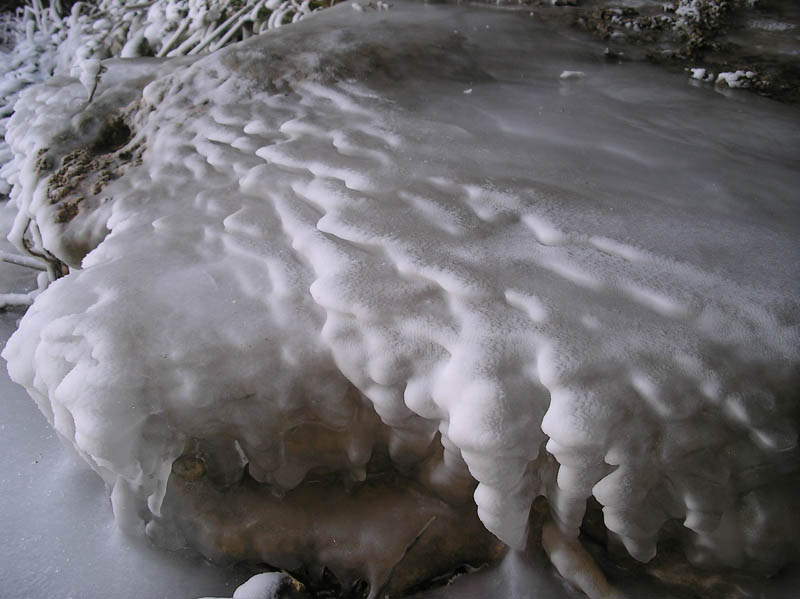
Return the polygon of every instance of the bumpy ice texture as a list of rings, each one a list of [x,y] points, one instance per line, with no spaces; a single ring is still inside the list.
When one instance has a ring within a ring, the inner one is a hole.
[[[19,172],[11,197],[38,222],[47,248],[74,270],[39,296],[3,352],[13,379],[26,387],[53,425],[110,484],[115,514],[122,525],[135,530],[159,516],[172,465],[190,443],[212,443],[229,464],[278,489],[293,489],[315,468],[344,471],[361,481],[374,449],[384,447],[400,466],[433,458],[425,483],[442,493],[470,478],[478,482],[474,497],[482,524],[512,548],[524,547],[533,498],[546,495],[557,527],[575,536],[591,496],[603,506],[605,526],[640,561],[653,557],[660,533],[682,531],[692,559],[775,567],[798,548],[789,510],[797,479],[797,267],[796,210],[788,201],[764,199],[774,211],[760,214],[742,197],[699,184],[694,195],[676,197],[665,189],[634,198],[599,191],[592,196],[552,184],[552,164],[538,172],[531,148],[552,140],[491,115],[498,103],[480,94],[481,85],[500,78],[503,69],[453,31],[452,10],[427,8],[423,28],[414,10],[399,6],[386,13],[363,13],[357,23],[330,27],[338,8],[289,30],[240,43],[201,59],[109,69],[90,106],[80,82],[63,78],[25,91],[8,134]],[[601,149],[609,164],[658,168],[609,143]],[[453,106],[432,117],[433,91],[442,82],[455,82]],[[527,110],[523,89],[509,86],[500,97]],[[49,133],[56,123],[68,123],[61,136]]]

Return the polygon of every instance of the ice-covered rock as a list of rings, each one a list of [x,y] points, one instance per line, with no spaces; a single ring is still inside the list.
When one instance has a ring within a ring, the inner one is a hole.
[[[4,351],[12,378],[25,387],[54,426],[109,483],[117,521],[169,544],[190,540],[208,551],[248,559],[272,556],[290,570],[293,558],[361,574],[377,590],[393,572],[371,549],[400,533],[386,523],[403,513],[415,527],[387,552],[400,561],[426,531],[446,522],[441,539],[459,527],[446,505],[477,511],[481,524],[512,548],[525,547],[530,504],[545,495],[559,534],[576,537],[590,497],[601,503],[608,533],[639,560],[650,560],[662,535],[679,536],[694,562],[771,570],[797,555],[798,369],[797,113],[768,115],[755,104],[745,119],[737,107],[673,126],[698,89],[662,98],[655,111],[627,84],[630,70],[583,78],[579,92],[598,99],[589,108],[558,80],[566,65],[536,63],[538,25],[519,15],[395,3],[390,11],[331,10],[309,22],[227,48],[201,59],[107,64],[91,104],[80,80],[61,78],[26,91],[8,130],[18,174],[12,196],[22,212],[37,220],[45,247],[74,270],[39,296]],[[306,531],[312,543],[282,531],[262,535],[256,512],[267,521]],[[396,469],[404,475],[385,488],[375,480]],[[353,524],[333,531],[326,511]],[[346,498],[337,477],[361,490]],[[345,549],[330,542],[350,530]],[[629,136],[625,147],[614,142],[620,128]],[[362,539],[356,515],[370,523]],[[260,545],[286,537],[295,545]]]

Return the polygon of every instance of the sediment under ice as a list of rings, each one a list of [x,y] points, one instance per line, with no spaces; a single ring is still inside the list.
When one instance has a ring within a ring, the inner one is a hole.
[[[691,561],[771,571],[798,554],[797,519],[790,506],[798,487],[798,218],[795,188],[785,177],[798,127],[782,123],[730,154],[725,126],[690,139],[671,131],[670,113],[643,118],[634,93],[610,86],[604,100],[631,105],[633,122],[603,120],[603,112],[543,117],[536,86],[561,89],[567,111],[576,85],[591,86],[592,72],[575,82],[558,81],[567,64],[540,69],[525,43],[496,38],[482,28],[500,24],[533,37],[537,26],[518,15],[399,4],[384,13],[337,8],[281,32],[260,36],[199,59],[109,61],[91,103],[78,79],[57,78],[23,92],[6,136],[15,154],[12,197],[23,214],[37,221],[45,248],[73,270],[37,298],[3,352],[12,378],[26,388],[53,425],[111,486],[115,518],[128,530],[144,530],[167,546],[191,541],[209,552],[247,558],[245,534],[207,512],[203,526],[182,521],[207,509],[192,505],[192,489],[235,496],[243,476],[282,498],[269,500],[303,522],[309,480],[332,472],[368,486],[381,455],[417,482],[400,484],[398,509],[438,514],[440,497],[461,509],[472,491],[481,524],[513,549],[525,546],[531,502],[544,495],[561,533],[576,536],[590,497],[602,505],[605,527],[638,560],[649,560],[663,535],[679,536]],[[291,565],[289,555],[359,573],[376,586],[387,581],[387,566],[353,567],[334,546],[252,550]],[[680,179],[681,169],[691,163],[694,174],[723,160],[741,160],[741,177],[761,176],[763,197],[738,194],[736,180]],[[580,164],[583,127],[608,128],[602,163]],[[665,148],[615,146],[614,127],[639,128],[639,139],[659,135]],[[652,184],[669,168],[676,172],[673,189]],[[397,547],[400,559],[414,536]]]

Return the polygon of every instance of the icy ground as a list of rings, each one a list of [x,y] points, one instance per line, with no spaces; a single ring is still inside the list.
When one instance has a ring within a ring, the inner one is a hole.
[[[108,482],[118,523],[174,547],[188,541],[213,556],[232,550],[277,564],[322,558],[299,547],[248,549],[249,533],[213,510],[220,486],[249,502],[246,489],[274,489],[285,503],[262,495],[260,504],[287,507],[306,501],[313,487],[304,477],[320,468],[347,473],[356,490],[371,487],[373,453],[384,453],[431,492],[459,500],[474,476],[480,520],[511,547],[524,548],[528,511],[534,496],[546,496],[561,532],[576,535],[590,495],[606,507],[600,532],[640,561],[651,559],[662,525],[682,540],[694,562],[760,570],[778,568],[797,551],[796,477],[798,112],[760,99],[688,87],[685,81],[638,65],[608,64],[599,45],[551,28],[526,13],[399,4],[387,11],[338,8],[289,30],[196,61],[109,63],[90,105],[85,82],[63,78],[24,93],[7,137],[17,156],[11,172],[15,205],[38,224],[44,246],[74,271],[40,296],[4,353],[15,381],[22,382],[57,429]],[[325,548],[326,559],[347,574],[336,548]],[[708,592],[723,593],[736,579],[726,576]],[[527,578],[505,581],[530,596]],[[626,575],[610,569],[611,582],[626,587]],[[377,538],[388,553],[394,538]]]

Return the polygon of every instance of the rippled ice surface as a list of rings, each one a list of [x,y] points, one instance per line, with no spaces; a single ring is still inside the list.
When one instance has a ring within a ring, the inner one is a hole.
[[[467,8],[447,16],[457,42],[433,52],[424,45],[387,69],[386,96],[419,121],[451,136],[454,158],[447,155],[447,136],[427,146],[425,125],[404,133],[419,143],[419,172],[431,174],[439,160],[447,163],[447,172],[481,185],[495,193],[477,198],[489,200],[486,214],[502,210],[503,194],[531,178],[543,205],[569,206],[572,229],[599,233],[590,240],[593,248],[627,261],[648,260],[633,247],[638,244],[665,259],[680,259],[750,290],[766,289],[765,303],[797,293],[798,211],[796,200],[800,147],[799,111],[748,95],[690,86],[685,76],[667,74],[644,65],[607,63],[602,55],[603,46],[519,13]],[[143,597],[229,594],[240,573],[215,570],[190,557],[145,550],[116,531],[100,480],[63,453],[31,403],[7,387],[2,388],[14,408],[3,413],[4,438],[9,439],[2,479],[6,498],[27,494],[3,510],[4,527],[9,531],[3,557],[3,592],[10,596]],[[509,564],[487,584],[511,584],[496,596],[569,596],[547,568],[534,569],[536,583]],[[623,284],[619,295],[669,319],[693,309],[691,292],[674,303],[674,288],[660,293]],[[555,274],[563,302],[574,301],[563,291],[565,279],[577,289],[595,286],[594,273],[569,267],[587,263],[579,250],[565,259],[543,264]],[[543,246],[558,246],[566,237],[545,218],[530,217],[526,223]],[[312,142],[307,154],[269,154],[270,159],[298,169],[315,150]],[[540,307],[520,293],[505,297],[535,316]],[[435,183],[443,194],[470,191],[444,179]],[[440,9],[418,7],[417,19],[436,18],[441,29]],[[474,63],[452,55],[466,48],[481,59]],[[342,6],[338,18],[357,19],[362,15]],[[463,153],[457,144],[482,142],[482,148]],[[601,324],[587,314],[585,329],[595,329]],[[705,241],[733,237],[734,241],[719,246]],[[413,160],[413,146],[405,146],[403,160]],[[370,186],[369,174],[362,183],[354,174],[353,186]],[[608,297],[600,297],[606,311],[613,312]],[[437,69],[442,62],[449,66],[443,77]],[[419,35],[409,17],[409,35]],[[452,163],[465,155],[470,159],[460,166]],[[373,80],[371,89],[381,95],[380,85]],[[96,576],[101,573],[113,583],[100,582]],[[485,590],[464,592],[487,597]],[[633,280],[647,281],[639,272]]]

